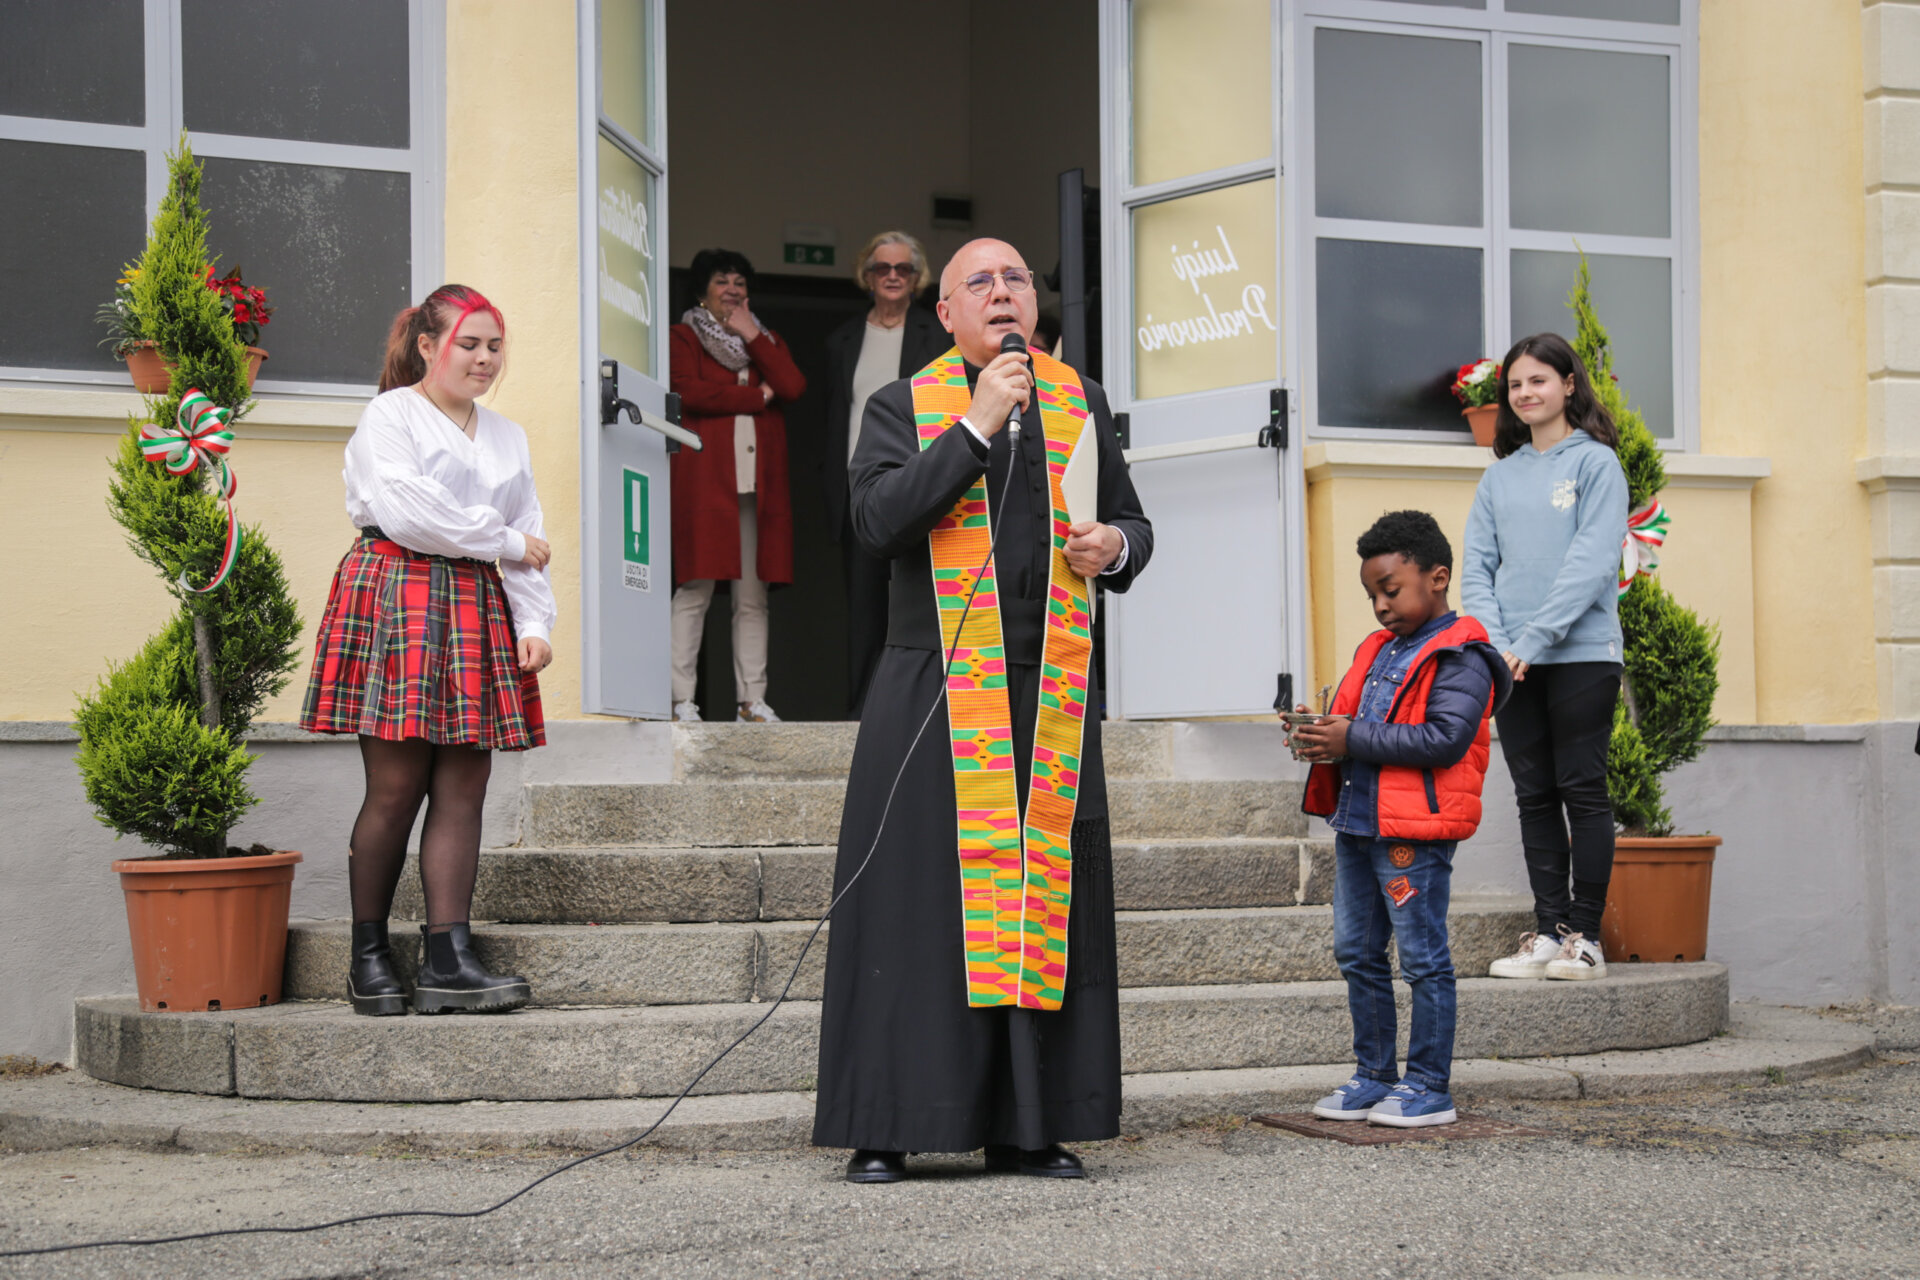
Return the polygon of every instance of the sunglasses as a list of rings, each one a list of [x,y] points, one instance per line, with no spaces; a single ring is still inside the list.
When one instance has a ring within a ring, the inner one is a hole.
[[[889,263],[876,261],[869,264],[867,270],[872,277],[882,277],[890,275],[897,275],[903,278],[910,279],[917,275],[913,262],[899,263]]]
[[[983,297],[989,294],[996,276],[1002,281],[1010,292],[1016,293],[1023,292],[1032,287],[1034,276],[1029,270],[1022,268],[1010,268],[998,273],[981,272],[965,277],[961,283],[973,295]],[[946,297],[953,296],[951,291]]]

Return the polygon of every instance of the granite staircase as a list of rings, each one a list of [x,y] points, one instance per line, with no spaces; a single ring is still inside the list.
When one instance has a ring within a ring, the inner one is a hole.
[[[673,779],[652,783],[527,785],[518,846],[483,851],[474,910],[476,948],[487,965],[530,978],[534,1004],[508,1016],[357,1018],[342,1000],[350,934],[346,920],[296,923],[290,937],[285,1004],[209,1015],[142,1014],[132,997],[89,998],[76,1003],[77,1064],[99,1081],[213,1095],[376,1104],[671,1097],[714,1055],[768,1011],[829,899],[836,836],[854,725],[673,726]],[[1332,842],[1310,837],[1275,734],[1260,725],[1107,725],[1124,1067],[1143,1094],[1178,1074],[1350,1062],[1345,993],[1331,959]],[[1515,1058],[1649,1048],[1704,1041],[1728,1021],[1726,970],[1707,965],[1616,966],[1614,978],[1594,983],[1461,982],[1458,1057]],[[821,980],[830,929],[805,957],[786,1005],[700,1085],[702,1094],[803,1095],[814,1083]],[[1455,896],[1451,924],[1457,970],[1480,975],[1528,924],[1525,902]],[[409,874],[396,908],[395,947],[408,978],[419,952],[417,878]]]

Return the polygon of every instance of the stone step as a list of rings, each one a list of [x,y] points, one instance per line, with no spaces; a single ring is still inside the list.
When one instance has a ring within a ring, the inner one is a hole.
[[[634,1138],[660,1117],[666,1101],[624,1099],[436,1104],[299,1102],[159,1093],[100,1082],[77,1071],[10,1083],[0,1090],[0,1149],[30,1151],[118,1144],[201,1152],[256,1151],[403,1155],[595,1150]],[[1849,1070],[1871,1062],[1876,1042],[1870,1029],[1830,1021],[1807,1011],[1738,1003],[1732,1007],[1729,1033],[1691,1046],[1523,1061],[1460,1058],[1454,1064],[1452,1091],[1462,1107],[1478,1108],[1492,1101],[1551,1100],[1632,1096],[1689,1088],[1760,1086]],[[1263,1112],[1303,1109],[1352,1071],[1345,1059],[1328,1064],[1127,1075],[1123,1080],[1122,1133],[1140,1135]],[[802,1147],[811,1140],[813,1096],[789,1091],[689,1097],[644,1143],[652,1147],[701,1152]]]
[[[589,784],[534,784],[526,787],[525,844],[539,847],[652,845],[659,846],[735,847],[830,845],[836,842],[844,795],[843,781],[723,782],[690,781],[671,783]],[[1301,783],[1280,781],[1215,781],[1125,778],[1109,780],[1109,805],[1113,838],[1134,840],[1242,837],[1300,837],[1306,834],[1306,820],[1299,810]]]
[[[675,781],[696,782],[789,781],[844,781],[850,768],[859,724],[851,722],[789,723],[759,725],[719,722],[675,723],[672,728]],[[1102,725],[1103,754],[1109,778],[1170,778],[1175,776],[1174,738],[1180,727],[1168,722],[1108,722]],[[1276,727],[1260,743],[1279,761],[1283,749]]]
[[[673,1095],[726,1046],[763,1020],[765,1024],[705,1077],[697,1091],[709,1094],[806,1091],[815,1084],[818,1003],[671,1005],[606,1009],[526,1009],[496,1017],[358,1017],[342,1003],[300,1002],[214,1014],[143,1014],[131,996],[76,1001],[76,1063],[96,1079],[141,1087],[249,1097],[374,1102],[566,1099]],[[1727,971],[1718,964],[1619,966],[1607,980],[1581,983],[1468,979],[1459,984],[1458,1058],[1574,1055],[1695,1043],[1721,1031],[1729,1013]],[[1303,983],[1137,988],[1120,993],[1124,1071],[1154,1073],[1273,1067],[1346,1061],[1352,1041],[1344,983]],[[1403,1043],[1408,1004],[1403,992],[1399,1004]]]
[[[517,923],[648,923],[819,919],[830,902],[835,849],[830,846],[699,848],[686,847],[520,848],[482,850],[472,913],[473,919]],[[1334,860],[1331,840],[1255,839],[1116,841],[1112,847],[1116,903],[1123,910],[1288,906],[1330,902]],[[402,877],[393,912],[397,920],[424,919],[417,866]]]
[[[775,999],[792,977],[794,999],[819,999],[829,936],[824,930],[795,978],[795,964],[815,925],[801,920],[754,923],[587,925],[485,925],[474,930],[476,953],[494,972],[522,974],[532,984],[535,1005],[584,1006],[720,1003]],[[1120,911],[1116,920],[1120,983],[1124,988],[1335,980],[1330,906],[1209,910]],[[345,921],[295,923],[290,931],[284,994],[291,1000],[340,999],[350,951],[350,924]],[[1531,922],[1530,903],[1515,898],[1454,901],[1449,922],[1456,972],[1481,975]],[[404,981],[412,984],[421,942],[419,932],[407,927],[394,931],[394,952]]]

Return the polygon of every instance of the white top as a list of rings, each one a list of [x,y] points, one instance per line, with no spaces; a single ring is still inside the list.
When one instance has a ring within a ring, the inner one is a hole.
[[[387,537],[414,552],[498,562],[518,637],[549,640],[558,613],[548,574],[519,563],[526,554],[526,534],[544,538],[543,516],[535,489],[526,434],[518,424],[476,403],[473,439],[414,388],[405,386],[376,396],[366,407],[345,450],[346,511],[357,527],[377,526]]]
[[[899,378],[899,369],[903,347],[905,323],[888,328],[868,322],[852,379],[852,405],[848,436],[848,460],[850,464],[859,437],[865,406],[871,395]]]
[[[734,417],[735,432],[734,436],[735,456],[736,490],[738,494],[754,493],[756,486],[755,448],[757,439],[757,430],[754,415],[742,414]],[[736,372],[738,385],[747,385],[751,380],[751,365]]]

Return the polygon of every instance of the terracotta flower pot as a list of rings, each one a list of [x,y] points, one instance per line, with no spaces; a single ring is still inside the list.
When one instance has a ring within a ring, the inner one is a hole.
[[[255,856],[186,860],[144,859],[115,861],[111,868],[119,874],[125,898],[140,1004],[144,1011],[204,1011],[254,1007],[280,1002],[286,950],[290,891],[299,852],[287,851]]]
[[[169,387],[171,370],[160,354],[157,343],[150,341],[142,341],[135,344],[124,356],[135,390],[146,395],[164,394]]]
[[[172,365],[162,357],[155,341],[140,341],[126,354],[125,359],[136,390],[145,395],[157,395],[166,393],[170,384]],[[261,364],[270,356],[266,350],[248,345],[246,349],[247,361],[247,384],[251,390]]]
[[[1664,837],[1618,838],[1601,930],[1601,943],[1608,961],[1689,962],[1704,960],[1707,943],[1712,870],[1721,836],[1678,836]]]
[[[1494,443],[1498,408],[1497,404],[1464,408],[1461,415],[1467,420],[1477,446],[1489,447]]]

